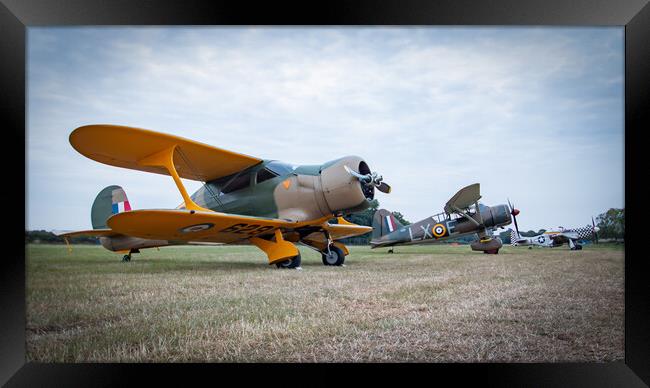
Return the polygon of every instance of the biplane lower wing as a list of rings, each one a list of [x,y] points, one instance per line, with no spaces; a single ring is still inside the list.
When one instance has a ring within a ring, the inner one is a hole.
[[[107,224],[113,231],[124,235],[157,240],[204,242],[229,244],[249,241],[267,253],[271,264],[299,254],[297,248],[291,243],[283,239],[283,232],[298,231],[302,228],[311,228],[316,227],[329,232],[333,240],[368,233],[372,228],[352,224],[338,225],[327,224],[327,218],[303,222],[293,222],[277,219],[246,216],[207,211],[184,210],[180,209],[168,210],[136,210],[117,214],[107,219]],[[315,232],[310,234],[324,236],[324,233]]]
[[[136,210],[117,214],[109,218],[106,222],[113,232],[148,239],[157,239],[206,242],[231,243],[257,236],[272,235],[276,229],[295,230],[310,226],[319,226],[328,231],[334,240],[360,235],[370,232],[373,228],[352,224],[328,224],[325,218],[317,220],[302,222],[292,222],[279,219],[255,217],[215,212],[191,211],[180,209],[162,209],[158,210]]]
[[[281,228],[294,229],[304,224],[277,219],[253,217],[208,211],[197,211],[178,209],[161,209],[159,210],[136,210],[117,214],[107,219],[107,225],[113,230],[125,235],[149,239],[161,239],[168,240],[231,243],[257,236],[268,234],[273,234],[274,230]]]
[[[357,236],[368,233],[372,231],[371,227],[352,224],[346,225],[348,224],[326,224],[324,229],[328,231],[332,239],[337,240]]]
[[[90,230],[86,230],[66,232],[55,232],[54,234],[60,237],[76,237],[80,236],[103,237],[109,237],[119,235],[111,229],[92,229]]]
[[[371,227],[353,224],[339,218],[339,224],[331,224],[327,223],[323,225],[323,230],[327,232],[332,240],[334,241],[350,237],[354,237],[368,233],[372,231]],[[317,231],[305,236],[302,240],[302,242],[323,251],[327,248],[328,239],[323,232]],[[349,250],[343,244],[336,242],[332,243],[342,250],[346,255],[349,254]]]

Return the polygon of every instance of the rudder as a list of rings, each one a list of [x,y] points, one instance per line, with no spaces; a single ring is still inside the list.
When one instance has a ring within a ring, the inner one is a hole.
[[[385,209],[380,209],[375,212],[373,219],[372,229],[372,239],[374,240],[379,238],[384,235],[391,233],[399,228],[404,226],[394,217],[393,213]]]
[[[115,185],[111,185],[100,191],[94,200],[91,211],[91,222],[94,229],[104,229],[108,228],[106,221],[112,215],[126,211],[130,211],[131,207],[125,192],[122,187]]]

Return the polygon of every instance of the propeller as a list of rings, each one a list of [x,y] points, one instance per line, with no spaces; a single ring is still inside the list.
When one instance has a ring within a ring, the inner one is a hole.
[[[520,235],[517,222],[516,217],[520,212],[518,209],[514,208],[509,199],[508,198],[508,203],[511,210],[511,213],[510,213],[513,217],[514,222],[516,231],[517,232],[517,236],[521,236]]]
[[[595,222],[593,216],[592,217],[592,238],[593,238],[595,243],[598,244],[598,236],[597,232],[598,232],[600,228],[596,227]]]
[[[383,177],[375,172],[373,172],[363,175],[351,169],[346,165],[344,165],[345,170],[351,175],[359,180],[362,184],[367,185],[371,185],[375,187],[380,191],[384,193],[391,193],[391,187],[383,181]]]

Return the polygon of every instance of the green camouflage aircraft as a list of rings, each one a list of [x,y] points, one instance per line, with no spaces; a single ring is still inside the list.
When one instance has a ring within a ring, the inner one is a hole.
[[[471,234],[477,234],[478,240],[471,244],[471,249],[490,254],[497,254],[503,244],[499,238],[492,236],[493,229],[502,227],[511,223],[511,215],[518,215],[520,211],[503,204],[490,207],[478,203],[480,197],[480,184],[476,183],[460,189],[447,203],[444,208],[444,212],[437,214],[410,225],[404,226],[387,209],[380,209],[374,214],[371,248],[391,247],[391,254],[395,245],[408,245],[434,243]]]
[[[172,176],[184,201],[175,209],[133,210],[124,190],[116,185],[108,186],[97,195],[92,207],[91,216],[93,229],[60,234],[65,237],[84,235],[98,236],[104,248],[125,254],[122,260],[130,262],[131,254],[145,248],[184,244],[214,243],[255,245],[266,253],[270,264],[283,268],[298,268],[301,262],[300,253],[294,244],[299,243],[321,252],[324,265],[342,265],[349,250],[337,240],[370,232],[372,228],[348,223],[342,216],[367,208],[374,197],[376,189],[385,193],[390,193],[390,186],[358,156],[347,156],[318,165],[294,165],[274,160],[265,160],[221,149],[179,137],[142,129],[111,125],[90,125],[76,128],[70,135],[70,142],[77,151],[93,160],[110,165]],[[180,178],[202,181],[204,185],[190,197]],[[338,224],[330,224],[328,220],[338,217]]]

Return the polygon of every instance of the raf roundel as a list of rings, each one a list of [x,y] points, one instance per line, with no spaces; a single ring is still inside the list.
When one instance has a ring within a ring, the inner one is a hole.
[[[201,224],[198,224],[185,227],[178,230],[182,233],[189,233],[201,231],[206,230],[211,228],[215,225],[211,223],[205,223]]]
[[[444,225],[442,224],[435,224],[432,229],[433,235],[437,238],[439,238],[445,235],[446,233],[446,229]]]

